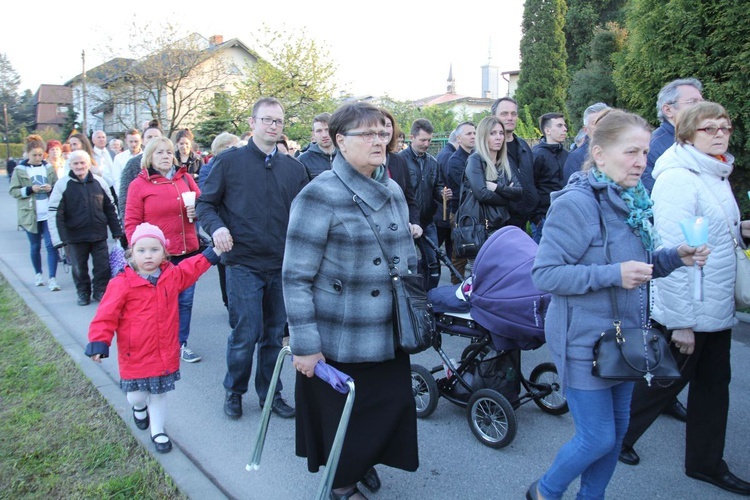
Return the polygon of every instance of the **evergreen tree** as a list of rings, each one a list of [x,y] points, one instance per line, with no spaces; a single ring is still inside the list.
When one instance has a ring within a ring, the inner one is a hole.
[[[612,106],[617,105],[617,92],[613,77],[613,55],[621,49],[624,41],[624,31],[614,23],[609,23],[606,29],[597,29],[590,45],[590,59],[586,66],[573,74],[570,85],[568,107],[573,123],[581,124],[580,120],[586,107],[596,102],[604,102]]]
[[[569,79],[566,64],[567,57],[563,29],[565,19],[566,5],[564,0],[526,0],[524,8],[522,27],[520,76],[515,97],[521,106],[528,105],[532,116],[537,117],[548,112],[564,112]]]
[[[568,9],[566,14],[565,27],[566,48],[568,56],[567,65],[571,74],[583,68],[589,60],[590,52],[590,45],[596,33],[596,29],[604,26],[608,23],[613,22],[620,24],[624,23],[624,10],[627,0],[568,0]]]
[[[615,70],[615,81],[623,106],[641,114],[655,123],[656,113],[655,104],[658,92],[663,85],[676,78],[695,77],[702,81],[704,98],[720,103],[728,109],[735,130],[730,141],[730,151],[736,158],[732,182],[744,212],[750,208],[746,193],[750,187],[748,172],[750,137],[750,88],[747,84],[747,77],[750,72],[750,13],[745,3],[732,0],[716,0],[712,2],[693,2],[686,0],[632,0],[626,23],[628,38],[626,46],[616,59]]]

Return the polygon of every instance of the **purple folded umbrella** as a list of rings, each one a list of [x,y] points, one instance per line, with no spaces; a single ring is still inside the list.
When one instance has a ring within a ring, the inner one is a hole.
[[[343,394],[347,394],[349,390],[347,383],[351,378],[351,377],[321,360],[319,360],[315,367],[314,371],[316,376],[330,385],[337,391]]]

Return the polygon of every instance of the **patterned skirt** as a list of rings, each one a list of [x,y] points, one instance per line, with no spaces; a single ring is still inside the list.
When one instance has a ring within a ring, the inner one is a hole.
[[[139,391],[148,392],[152,394],[160,394],[175,390],[175,382],[181,379],[180,371],[179,370],[168,375],[162,376],[134,379],[121,379],[120,384],[120,388],[125,392],[132,392]]]

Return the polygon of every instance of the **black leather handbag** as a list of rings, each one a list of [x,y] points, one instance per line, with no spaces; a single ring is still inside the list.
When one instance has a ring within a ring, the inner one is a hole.
[[[483,215],[481,206],[468,188],[462,184],[460,195],[459,207],[455,216],[455,221],[451,231],[451,239],[454,251],[457,258],[474,258],[478,253],[481,247],[487,239],[488,228],[487,227],[487,221]]]
[[[592,369],[592,375],[605,379],[625,381],[633,381],[645,379],[649,387],[652,381],[669,381],[681,379],[681,375],[676,362],[669,348],[668,342],[660,331],[651,327],[648,311],[640,316],[645,319],[645,326],[641,328],[622,328],[614,288],[610,288],[610,296],[614,318],[613,328],[603,331],[593,348],[594,359]],[[599,212],[604,248],[607,264],[611,261],[608,246],[608,233],[601,210]],[[650,286],[646,286],[646,294],[650,297]],[[650,299],[645,302],[650,305]]]
[[[355,194],[344,184],[353,193],[353,199],[362,211],[380,246],[389,268],[389,272],[392,288],[392,317],[395,341],[397,346],[407,354],[415,354],[423,351],[431,347],[436,335],[436,324],[434,315],[423,286],[423,279],[421,274],[413,274],[401,275],[398,269],[390,257],[367,208],[359,197]]]

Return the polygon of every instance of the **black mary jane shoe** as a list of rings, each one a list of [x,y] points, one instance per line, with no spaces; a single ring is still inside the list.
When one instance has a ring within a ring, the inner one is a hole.
[[[373,493],[378,491],[381,487],[381,482],[376,470],[374,467],[371,467],[365,474],[360,481],[363,486]]]
[[[133,416],[136,427],[141,430],[147,430],[150,424],[150,419],[147,411],[149,407],[145,406],[144,408],[140,409],[132,408],[133,412]],[[138,413],[145,412],[147,413],[145,418],[141,419],[137,418],[135,414]]]
[[[154,441],[156,451],[160,453],[169,453],[172,449],[172,445],[171,441],[168,436],[164,433],[160,433],[151,437],[153,443]],[[167,437],[167,442],[157,442],[156,439],[161,436]]]

